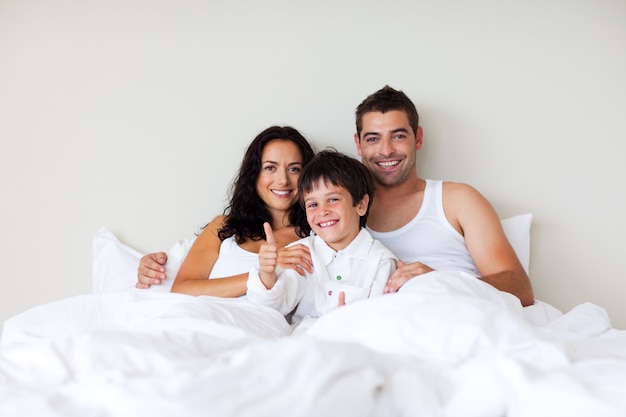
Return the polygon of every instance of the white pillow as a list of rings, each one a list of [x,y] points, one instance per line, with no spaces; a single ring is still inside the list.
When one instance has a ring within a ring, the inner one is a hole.
[[[122,243],[111,231],[103,227],[96,234],[93,240],[93,259],[92,292],[97,293],[112,292],[134,287],[137,281],[137,270],[140,259],[144,254]],[[530,247],[530,228],[532,220],[532,214],[523,214],[502,220],[502,226],[507,237],[527,273],[529,269]],[[150,290],[157,292],[169,292],[182,262],[195,239],[184,239],[176,242],[168,252],[168,260],[166,264],[166,274],[168,278],[160,285],[152,286]]]
[[[511,245],[515,251],[527,274],[529,273],[530,251],[530,229],[532,221],[532,213],[528,213],[506,218],[501,221],[504,231]]]
[[[137,271],[142,253],[124,244],[107,228],[103,227],[95,234],[93,241],[92,293],[107,293],[135,287],[137,280]],[[152,286],[149,290],[157,292],[169,292],[182,262],[195,239],[184,239],[176,242],[168,252],[168,260],[166,264],[166,274],[168,278],[159,285]]]

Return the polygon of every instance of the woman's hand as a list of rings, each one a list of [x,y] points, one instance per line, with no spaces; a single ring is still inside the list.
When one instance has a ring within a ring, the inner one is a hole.
[[[313,266],[309,248],[303,244],[298,244],[287,247],[278,248],[277,265],[284,269],[292,269],[302,276],[304,276],[306,272],[313,273]]]

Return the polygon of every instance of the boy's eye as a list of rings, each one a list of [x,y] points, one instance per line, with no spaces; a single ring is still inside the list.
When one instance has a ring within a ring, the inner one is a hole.
[[[317,203],[308,203],[306,207],[309,208],[315,208],[317,205]]]

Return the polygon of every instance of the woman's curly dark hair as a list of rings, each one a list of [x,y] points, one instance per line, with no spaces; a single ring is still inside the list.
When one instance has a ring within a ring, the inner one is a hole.
[[[288,126],[271,126],[260,133],[249,146],[243,158],[239,172],[231,186],[231,198],[229,204],[225,210],[226,218],[223,226],[218,232],[218,237],[222,240],[235,235],[236,242],[240,244],[248,240],[261,240],[266,238],[263,227],[264,222],[271,222],[272,218],[264,203],[257,193],[256,184],[262,168],[261,159],[264,148],[270,141],[278,139],[291,141],[297,145],[301,153],[303,166],[307,164],[314,156],[314,151],[309,143],[295,128]],[[288,213],[289,224],[294,226],[297,235],[303,237],[307,236],[311,229],[307,222],[305,210],[296,201]]]

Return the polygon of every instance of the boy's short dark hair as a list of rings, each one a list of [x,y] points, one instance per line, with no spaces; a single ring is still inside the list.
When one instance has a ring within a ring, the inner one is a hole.
[[[374,187],[372,177],[370,171],[359,161],[332,148],[328,148],[317,153],[309,163],[304,166],[298,181],[299,203],[304,207],[304,194],[312,191],[317,185],[320,180],[346,189],[351,194],[353,206],[356,206],[363,198],[366,194],[370,196],[366,212],[360,219],[360,227],[364,227],[367,219],[374,195]]]
[[[387,85],[386,86],[365,98],[356,109],[356,128],[357,134],[360,140],[361,135],[363,114],[370,112],[375,112],[386,113],[393,110],[404,111],[407,117],[414,134],[417,134],[419,123],[419,116],[416,108],[414,104],[410,99],[403,91],[394,89]]]

